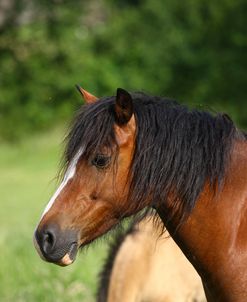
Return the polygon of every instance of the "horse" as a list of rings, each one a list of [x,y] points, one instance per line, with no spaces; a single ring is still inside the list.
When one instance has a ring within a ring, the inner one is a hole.
[[[45,260],[63,266],[69,265],[75,260],[78,250],[109,231],[126,217],[137,214],[143,210],[155,209],[167,230],[201,277],[208,302],[247,302],[247,234],[247,135],[238,129],[227,114],[215,114],[197,109],[190,109],[174,100],[150,95],[140,92],[131,93],[119,87],[115,96],[98,98],[80,89],[88,103],[81,107],[68,133],[64,156],[64,178],[46,207],[34,232],[34,244],[41,257]]]
[[[97,297],[97,302],[139,302],[143,301],[162,302],[206,302],[200,277],[167,232],[162,235],[162,220],[153,221],[153,216],[147,216],[138,223],[131,224],[127,231],[122,232],[118,232],[110,246],[108,254],[102,270],[99,275],[100,276]]]

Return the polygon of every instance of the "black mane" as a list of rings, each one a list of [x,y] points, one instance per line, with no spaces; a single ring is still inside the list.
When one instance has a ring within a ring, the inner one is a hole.
[[[234,125],[231,119],[225,114],[212,115],[211,113],[197,110],[190,110],[185,106],[181,105],[174,101],[164,98],[151,96],[141,93],[133,93],[132,95],[137,128],[136,146],[130,172],[131,182],[129,196],[132,206],[137,210],[148,199],[154,207],[158,204],[163,202],[169,198],[173,207],[169,213],[171,215],[179,214],[182,219],[191,212],[200,194],[207,183],[215,190],[221,186],[230,157],[233,143],[239,132]],[[65,151],[65,160],[68,165],[79,149],[83,147],[83,155],[88,157],[100,151],[101,147],[105,146],[112,150],[117,145],[113,128],[114,122],[113,105],[116,97],[104,98],[93,104],[83,106],[76,117],[68,138],[67,147]]]

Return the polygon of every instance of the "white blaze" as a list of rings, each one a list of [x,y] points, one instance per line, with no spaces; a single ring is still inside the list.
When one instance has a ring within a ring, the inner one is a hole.
[[[66,172],[62,182],[54,194],[45,208],[45,209],[41,217],[41,220],[43,217],[49,210],[52,206],[54,202],[57,198],[66,185],[70,179],[72,179],[76,171],[76,167],[79,159],[82,153],[82,149],[80,149],[71,162]]]

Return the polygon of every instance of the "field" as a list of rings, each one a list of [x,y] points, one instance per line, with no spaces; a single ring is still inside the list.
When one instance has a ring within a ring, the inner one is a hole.
[[[57,184],[56,177],[62,147],[61,143],[63,130],[58,129],[51,132],[27,139],[15,145],[0,144],[0,190],[1,194],[0,229],[0,301],[7,302],[36,302],[40,301],[47,302],[85,301],[87,302],[94,301],[94,296],[97,285],[97,274],[101,267],[102,261],[105,255],[105,245],[100,241],[77,256],[77,260],[72,266],[63,268],[46,263],[40,259],[34,248],[32,240],[33,232],[43,210]]]

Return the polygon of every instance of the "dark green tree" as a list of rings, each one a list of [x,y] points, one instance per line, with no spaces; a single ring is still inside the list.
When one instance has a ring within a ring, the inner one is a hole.
[[[247,127],[247,79],[245,75],[247,68],[247,24],[246,20],[247,2],[243,0],[236,1],[228,0],[190,0],[186,1],[172,0],[93,1],[37,0],[3,0],[4,5],[0,17],[0,137],[14,140],[33,130],[44,129],[60,120],[68,117],[80,105],[80,98],[72,86],[78,82],[98,96],[114,94],[117,86],[132,90],[141,90],[174,98],[193,106],[203,105],[210,108],[228,112],[240,126]]]

